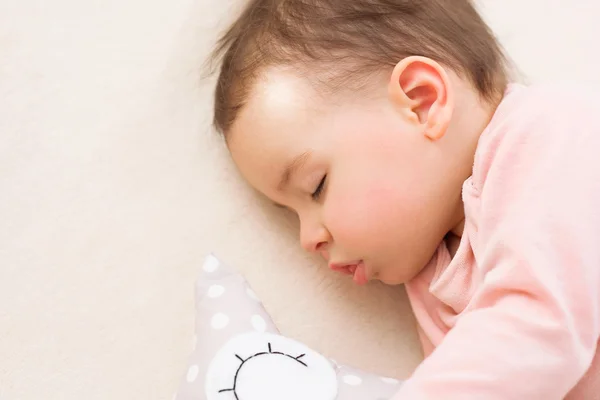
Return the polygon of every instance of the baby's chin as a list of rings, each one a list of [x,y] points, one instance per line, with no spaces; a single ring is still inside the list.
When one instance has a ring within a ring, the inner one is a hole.
[[[372,280],[378,281],[388,286],[397,286],[402,285],[411,280],[409,279],[402,279],[398,278],[394,279],[385,279],[375,278]]]
[[[408,273],[399,266],[396,266],[384,269],[373,275],[372,280],[376,280],[386,285],[392,286],[396,286],[405,284],[409,282],[417,276],[421,271],[421,269],[418,269],[412,273]]]

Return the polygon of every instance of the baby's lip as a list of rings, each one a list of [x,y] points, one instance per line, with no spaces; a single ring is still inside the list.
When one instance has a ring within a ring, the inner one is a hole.
[[[347,275],[353,275],[355,271],[356,267],[356,264],[342,263],[330,263],[329,265],[330,269],[334,271],[343,273]]]
[[[332,270],[348,275],[353,276],[353,279],[357,284],[362,285],[368,283],[368,278],[364,262],[361,260],[357,260],[357,261],[337,263],[330,263],[329,266]]]
[[[354,260],[356,261],[344,262],[331,262],[329,263],[329,267],[333,270],[337,270],[350,267],[355,266],[362,262],[361,260]]]

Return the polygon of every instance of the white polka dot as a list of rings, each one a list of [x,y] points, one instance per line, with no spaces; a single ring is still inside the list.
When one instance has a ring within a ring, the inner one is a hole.
[[[247,295],[251,298],[256,301],[259,301],[259,299],[255,292],[252,289],[248,288],[246,290]]]
[[[219,266],[219,262],[214,256],[210,255],[206,259],[203,266],[204,271],[208,273],[211,273],[217,270]]]
[[[356,386],[361,384],[362,383],[362,379],[361,378],[354,375],[345,375],[343,378],[344,383],[345,383],[352,386]]]
[[[251,318],[251,322],[254,329],[259,332],[265,332],[266,330],[266,323],[264,319],[260,316],[259,315],[255,315]]]
[[[229,317],[226,315],[222,313],[217,313],[212,317],[211,321],[211,325],[213,329],[219,330],[224,328],[228,325],[229,321]]]
[[[188,370],[186,378],[187,382],[191,383],[195,381],[197,379],[199,372],[199,367],[196,365],[192,365]]]
[[[399,382],[399,380],[392,378],[381,378],[381,379],[384,383],[391,384],[398,384]]]
[[[219,297],[223,295],[225,291],[224,287],[220,285],[213,285],[209,287],[207,294],[209,298],[215,298]]]

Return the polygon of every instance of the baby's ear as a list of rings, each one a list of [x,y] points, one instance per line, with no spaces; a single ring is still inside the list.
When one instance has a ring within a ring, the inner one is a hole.
[[[402,112],[406,114],[410,121],[421,126],[423,130],[423,134],[432,140],[438,140],[444,135],[452,117],[453,107],[453,95],[448,76],[442,66],[429,58],[413,56],[402,60],[394,68],[388,88],[390,99]]]

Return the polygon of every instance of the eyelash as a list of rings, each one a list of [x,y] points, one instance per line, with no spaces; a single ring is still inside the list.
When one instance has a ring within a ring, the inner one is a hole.
[[[324,190],[327,178],[327,175],[324,175],[315,191],[313,192],[311,196],[315,201],[319,199],[322,194],[323,190]]]

